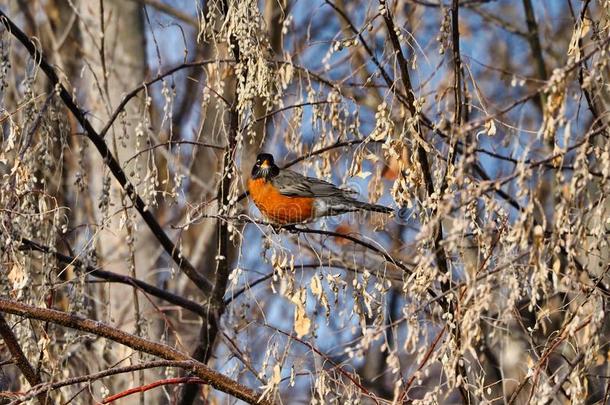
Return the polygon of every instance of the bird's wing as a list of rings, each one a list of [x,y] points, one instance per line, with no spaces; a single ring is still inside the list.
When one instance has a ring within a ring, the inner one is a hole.
[[[272,183],[282,195],[290,196],[311,197],[347,196],[349,194],[354,193],[353,191],[341,189],[330,183],[319,179],[305,176],[290,170],[282,170],[279,175],[272,178]]]

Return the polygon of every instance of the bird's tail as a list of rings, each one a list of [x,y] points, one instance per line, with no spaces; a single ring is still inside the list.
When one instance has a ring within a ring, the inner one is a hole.
[[[351,202],[354,207],[361,210],[365,210],[370,211],[384,213],[388,214],[393,212],[394,210],[391,208],[381,205],[375,204],[371,204],[355,200],[351,201]]]

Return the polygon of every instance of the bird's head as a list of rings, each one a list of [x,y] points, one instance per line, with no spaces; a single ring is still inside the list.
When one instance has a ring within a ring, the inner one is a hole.
[[[269,179],[278,175],[280,169],[276,166],[274,162],[274,157],[270,154],[266,153],[262,153],[257,156],[256,161],[252,169],[252,178],[256,179],[260,178]]]

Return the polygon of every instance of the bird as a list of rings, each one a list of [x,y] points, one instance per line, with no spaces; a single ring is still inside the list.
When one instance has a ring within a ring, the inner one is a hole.
[[[280,169],[275,163],[273,155],[266,153],[259,153],[252,169],[251,176],[247,183],[248,191],[254,203],[264,216],[276,224],[285,225],[307,222],[323,217],[364,210],[384,213],[388,214],[394,211],[390,208],[382,205],[365,203],[352,197],[354,191],[342,189],[329,182],[312,177],[308,177],[294,171],[286,169]]]

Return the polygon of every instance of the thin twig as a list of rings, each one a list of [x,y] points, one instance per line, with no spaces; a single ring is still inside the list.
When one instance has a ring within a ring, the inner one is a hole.
[[[183,361],[160,360],[156,360],[123,367],[115,367],[95,373],[66,379],[52,383],[46,383],[33,387],[21,397],[7,405],[18,405],[42,393],[46,394],[51,391],[67,386],[83,383],[90,383],[105,377],[147,369],[161,367],[175,367],[189,369],[193,366],[193,362],[189,360]]]
[[[55,94],[52,90],[47,96],[41,108],[39,109],[35,119],[33,122],[22,142],[19,153],[19,158],[22,162],[25,153],[29,147],[32,139],[41,122],[44,115],[52,100]]]
[[[198,20],[190,15],[183,12],[179,9],[171,6],[158,0],[130,0],[138,3],[144,5],[148,5],[158,10],[159,11],[177,19],[185,23],[198,30],[200,29],[199,22]]]
[[[136,393],[142,393],[158,387],[169,385],[188,384],[207,385],[206,381],[196,377],[174,377],[176,378],[171,378],[159,380],[149,384],[128,389],[119,393],[109,396],[103,399],[102,404],[107,404],[112,403],[120,399]]]
[[[268,324],[264,324],[264,326],[277,332],[301,344],[306,346],[320,356],[326,361],[333,365],[334,368],[338,370],[338,372],[344,376],[354,384],[361,392],[372,400],[379,405],[379,398],[375,394],[371,392],[365,387],[350,373],[346,371],[338,364],[334,361],[327,355],[319,350],[312,344],[302,339],[295,335],[285,332],[280,329]]]
[[[172,68],[160,74],[156,77],[135,88],[125,95],[110,117],[103,129],[99,132],[99,136],[103,138],[130,100],[136,96],[140,92],[147,88],[151,85],[162,80],[166,77],[171,75],[181,70],[193,67],[201,67],[209,64],[218,63],[231,63],[231,60],[221,59],[212,59],[208,60],[198,61],[193,62],[183,63]]]
[[[159,143],[143,149],[139,151],[125,161],[125,165],[129,164],[133,160],[142,154],[161,147],[175,145],[180,145],[182,144],[208,148],[220,150],[224,150],[224,147],[218,145],[200,142],[196,141],[180,140],[176,140],[174,141],[170,141]]]

